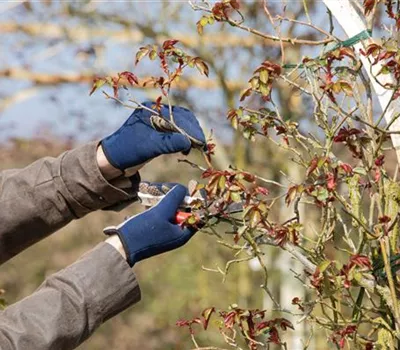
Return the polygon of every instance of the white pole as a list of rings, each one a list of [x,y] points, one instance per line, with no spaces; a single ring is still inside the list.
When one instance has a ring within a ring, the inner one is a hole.
[[[369,59],[362,55],[359,56],[361,60],[370,80],[383,111],[387,110],[384,116],[386,123],[390,123],[396,112],[400,114],[400,104],[398,100],[391,102],[393,90],[387,89],[382,86],[388,83],[393,84],[395,80],[391,74],[381,75],[377,78],[375,77],[382,67],[380,63],[373,66],[372,65]],[[340,25],[349,37],[352,37],[366,30],[367,28],[365,21],[353,6],[349,0],[322,0]],[[370,44],[375,41],[371,38],[353,45],[357,54],[361,49],[365,49]],[[398,160],[400,161],[400,136],[392,134],[391,138],[397,154]],[[390,126],[390,131],[400,130],[400,117]],[[378,79],[379,83],[375,80]]]

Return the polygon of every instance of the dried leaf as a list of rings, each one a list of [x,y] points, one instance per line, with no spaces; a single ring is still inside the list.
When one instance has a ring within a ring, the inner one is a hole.
[[[252,92],[252,88],[249,88],[245,90],[241,93],[240,98],[240,100],[241,102],[245,100],[248,96],[250,96]]]
[[[207,76],[208,78],[209,73],[209,69],[207,64],[202,60],[199,58],[195,58],[195,65],[197,69],[198,69],[200,73]]]

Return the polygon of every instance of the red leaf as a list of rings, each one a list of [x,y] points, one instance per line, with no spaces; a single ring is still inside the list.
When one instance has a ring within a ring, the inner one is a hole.
[[[289,229],[285,226],[280,226],[273,228],[270,233],[270,234],[274,239],[276,243],[280,246],[282,246],[288,240],[289,236]]]
[[[330,192],[336,189],[337,183],[336,184],[336,179],[333,173],[329,173],[327,174],[326,175],[327,188],[329,192],[330,190]]]
[[[225,316],[223,321],[226,328],[230,328],[229,329],[233,327],[235,323],[235,319],[236,313],[235,311],[232,311],[225,315]]]
[[[275,128],[277,132],[277,135],[284,134],[288,131],[287,130],[284,126],[280,125],[276,126]]]
[[[381,170],[380,172],[379,168],[375,168],[374,180],[375,182],[379,182],[381,178]]]
[[[356,57],[353,49],[349,47],[342,47],[344,48],[340,48],[340,55],[346,56],[350,58],[354,61],[356,60]]]
[[[176,325],[180,327],[188,326],[190,323],[190,321],[186,320],[178,320],[177,322],[176,320]]]
[[[272,327],[269,333],[270,336],[269,337],[268,342],[271,342],[279,345],[281,342],[278,331],[277,331],[276,327]]]
[[[241,176],[242,175],[244,180],[251,183],[255,181],[255,176],[253,174],[246,172],[241,172]]]
[[[214,155],[214,151],[216,147],[216,144],[211,142],[208,142],[206,146],[207,148],[206,154],[207,153],[209,155]]]
[[[379,45],[374,43],[368,46],[366,52],[365,52],[362,50],[360,50],[363,55],[368,57],[369,56],[371,55],[374,56],[381,50],[382,50],[382,46]]]
[[[378,218],[379,223],[384,224],[384,223],[388,223],[392,220],[391,219],[389,216],[385,215]]]
[[[352,264],[361,267],[365,267],[369,269],[373,268],[372,267],[369,257],[362,255],[357,255],[359,254],[351,256],[350,260],[350,264]]]
[[[345,340],[346,336],[350,335],[356,332],[357,328],[355,325],[349,325],[344,328],[333,333],[333,334],[331,337],[332,341],[337,344],[338,344],[340,348],[344,348],[345,344]]]
[[[227,11],[229,6],[227,3],[217,2],[216,2],[213,7],[212,9],[212,13],[217,21],[220,21],[227,18],[228,16],[228,11]]]
[[[269,194],[269,190],[266,188],[259,186],[256,188],[256,192],[263,195],[267,196]]]
[[[288,191],[285,198],[285,202],[288,207],[295,198],[297,193],[298,186],[296,185],[289,187]]]
[[[275,63],[268,61],[264,61],[262,64],[263,67],[267,68],[270,72],[275,77],[279,76],[281,74],[282,68],[281,66]]]
[[[370,342],[366,344],[365,349],[366,350],[373,350],[374,345],[372,345],[374,344]]]
[[[368,15],[373,9],[375,5],[376,0],[364,0],[363,7],[364,5],[364,11],[365,15]]]
[[[201,177],[203,178],[207,178],[211,176],[215,173],[215,170],[211,168],[210,168],[206,170],[202,173]]]
[[[264,321],[262,322],[261,322],[257,325],[256,330],[259,331],[263,330],[270,327],[271,322],[269,321]]]
[[[352,174],[353,170],[351,166],[349,164],[345,163],[342,163],[338,166],[347,174]]]
[[[206,331],[209,323],[209,321],[212,315],[215,311],[215,308],[213,307],[206,309],[202,312],[203,319],[204,318],[203,322],[203,326]]]
[[[112,84],[114,96],[116,98],[118,98],[118,88],[119,78],[114,78],[116,77],[112,78]]]
[[[385,155],[384,157],[384,155],[380,155],[375,161],[375,165],[379,167],[383,166],[384,162]]]
[[[318,166],[318,157],[314,157],[311,161],[309,166],[306,172],[306,175],[307,177],[313,173]]]
[[[301,305],[301,301],[302,302],[300,298],[296,297],[292,299],[292,305],[297,305],[300,311],[304,311],[304,307]]]
[[[279,322],[279,324],[282,330],[287,330],[287,328],[293,329],[294,331],[294,327],[293,325],[289,320],[282,318],[276,320],[280,321]]]
[[[119,75],[127,80],[129,84],[133,86],[134,84],[138,84],[138,78],[133,73],[126,71],[123,72],[119,74]]]
[[[163,45],[163,49],[166,50],[171,49],[173,46],[179,42],[179,40],[171,39],[172,40],[168,40],[164,41]]]
[[[238,10],[240,8],[240,4],[238,0],[230,0],[230,5],[231,5],[233,9]]]
[[[321,282],[323,279],[323,277],[321,273],[320,272],[319,268],[317,267],[315,271],[310,280],[312,286],[317,289],[320,287]]]

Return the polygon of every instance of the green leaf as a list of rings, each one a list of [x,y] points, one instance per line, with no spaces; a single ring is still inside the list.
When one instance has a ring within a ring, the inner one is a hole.
[[[357,271],[355,271],[354,274],[354,276],[353,276],[356,281],[359,282],[362,280],[363,276],[361,272]]]
[[[149,47],[141,47],[137,53],[136,55],[136,59],[135,64],[137,64],[148,54],[150,50]]]
[[[362,167],[357,167],[353,169],[353,172],[357,174],[366,176],[367,175],[366,170]]]
[[[378,74],[378,75],[381,74],[385,74],[383,75],[390,74],[390,70],[387,66],[383,66],[381,70]]]
[[[151,60],[155,60],[157,56],[157,54],[156,50],[151,50],[149,54],[150,61]]]
[[[320,272],[322,273],[330,266],[331,262],[330,260],[324,260],[318,267]]]
[[[270,92],[270,91],[269,87],[265,84],[261,82],[260,83],[259,89],[262,95],[264,96],[268,96]]]
[[[231,192],[230,195],[231,200],[234,202],[241,202],[241,197],[239,193],[237,192]]]
[[[326,201],[329,197],[329,193],[327,189],[322,187],[313,191],[312,194],[313,195],[320,201],[322,202]]]
[[[267,84],[269,79],[269,75],[268,70],[264,69],[266,70],[261,70],[259,74],[260,81],[265,84]]]
[[[190,225],[194,225],[198,222],[198,218],[194,215],[193,215],[189,217],[186,222],[188,222],[186,223]]]
[[[249,223],[250,228],[254,228],[260,223],[261,219],[261,215],[259,211],[258,210],[254,210],[251,214],[250,217],[250,225]]]
[[[256,77],[252,77],[249,82],[250,82],[251,87],[255,90],[258,89],[259,85],[260,85],[259,83],[259,79]]]
[[[231,124],[233,128],[237,130],[238,126],[238,119],[237,117],[233,117],[231,120]]]
[[[220,190],[223,190],[225,188],[226,180],[225,176],[220,176],[218,183],[218,186]]]
[[[106,83],[106,79],[100,78],[96,78],[98,79],[95,79],[91,90],[89,94],[90,97],[96,90],[100,88]]]
[[[199,20],[200,25],[204,27],[206,25],[207,25],[209,20],[207,16],[203,16],[200,20],[200,22]]]
[[[253,141],[255,140],[254,134],[254,130],[249,128],[245,128],[243,132],[243,136],[247,139]]]

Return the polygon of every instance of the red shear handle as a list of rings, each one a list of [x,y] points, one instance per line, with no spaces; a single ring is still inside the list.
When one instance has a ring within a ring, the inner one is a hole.
[[[193,213],[184,212],[178,211],[176,214],[175,218],[175,222],[178,224],[181,224],[186,221],[189,217],[193,216]]]

